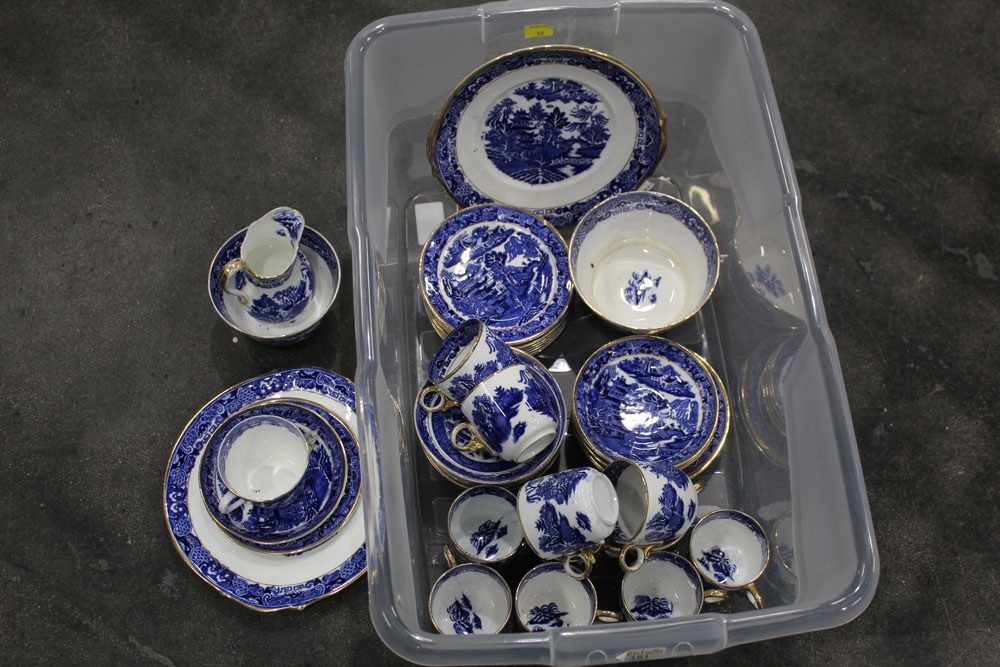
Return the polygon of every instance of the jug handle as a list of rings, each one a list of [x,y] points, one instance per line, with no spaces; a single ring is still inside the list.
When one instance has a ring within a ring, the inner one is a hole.
[[[241,292],[229,287],[230,277],[239,271],[248,268],[244,260],[238,258],[230,261],[223,268],[219,276],[219,282],[221,289],[226,293],[238,297],[243,306],[248,306],[249,302],[246,296]]]

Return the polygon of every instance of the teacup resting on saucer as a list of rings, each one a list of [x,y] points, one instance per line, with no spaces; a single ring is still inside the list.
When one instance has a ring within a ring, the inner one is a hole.
[[[313,296],[315,285],[315,275],[307,258],[298,248],[305,225],[302,215],[293,209],[282,207],[273,210],[250,225],[240,248],[240,258],[230,261],[223,269],[219,278],[221,288],[227,293],[238,297],[241,303],[255,319],[270,323],[288,322],[300,314]]]

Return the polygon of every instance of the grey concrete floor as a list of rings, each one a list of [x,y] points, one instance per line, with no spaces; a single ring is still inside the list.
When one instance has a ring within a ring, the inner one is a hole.
[[[182,427],[205,401],[229,385],[275,368],[313,363],[352,376],[355,357],[346,212],[343,57],[350,39],[379,16],[462,5],[458,2],[141,3],[6,2],[0,9],[0,254],[6,285],[0,304],[0,488],[4,510],[0,515],[0,664],[399,664],[371,630],[365,581],[300,613],[258,615],[219,596],[186,568],[164,529],[161,488],[168,453]],[[894,2],[745,1],[740,4],[759,29],[802,193],[804,215],[829,321],[838,345],[881,556],[881,580],[873,603],[857,620],[835,629],[742,646],[691,660],[691,664],[997,664],[1000,647],[998,424],[1000,293],[1000,4],[984,0],[940,4],[921,0]],[[266,348],[233,334],[215,316],[204,293],[207,262],[224,238],[277,203],[292,203],[338,247],[347,278],[330,317],[307,343],[288,349]]]

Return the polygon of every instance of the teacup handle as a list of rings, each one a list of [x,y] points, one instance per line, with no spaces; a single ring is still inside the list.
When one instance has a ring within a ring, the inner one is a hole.
[[[619,566],[625,573],[634,572],[640,569],[649,555],[657,545],[653,544],[649,545],[644,545],[628,543],[621,546],[618,556]],[[636,552],[636,561],[630,565],[628,555],[634,551]]]
[[[423,409],[428,412],[436,412],[448,408],[457,406],[457,404],[444,395],[437,386],[431,385],[422,389],[418,397],[418,402]],[[437,396],[437,401],[432,404],[428,404],[426,400],[426,396]]]
[[[748,599],[754,607],[754,608],[759,610],[766,608],[763,599],[755,585],[752,583],[744,589]]]
[[[243,505],[247,501],[244,499],[239,497],[231,491],[227,490],[218,503],[218,511],[223,514],[229,514]]]
[[[243,306],[249,306],[249,301],[245,295],[240,291],[229,285],[232,276],[240,271],[248,268],[245,261],[239,258],[229,261],[223,268],[219,276],[219,282],[221,289],[226,293],[238,297]]]
[[[480,450],[489,450],[486,446],[479,435],[471,424],[467,422],[463,422],[456,425],[452,430],[450,434],[451,444],[460,451],[468,452],[472,452]],[[464,444],[459,444],[458,437],[465,430],[469,430],[470,436],[468,443]]]
[[[706,487],[707,483],[703,480],[698,480],[693,483],[696,493],[699,493]]]
[[[595,556],[605,546],[601,544],[588,550],[567,556],[564,561],[564,571],[573,578],[579,580],[587,579],[591,572],[596,559]],[[578,562],[580,565],[580,569],[575,569]]]
[[[729,595],[727,591],[720,589],[705,589],[703,597],[705,602],[711,604],[728,600]]]
[[[452,569],[458,566],[457,560],[454,554],[448,545],[443,545],[443,551],[447,564],[448,562],[449,569]]]
[[[620,622],[624,619],[621,613],[615,611],[596,609],[595,620],[605,623]]]

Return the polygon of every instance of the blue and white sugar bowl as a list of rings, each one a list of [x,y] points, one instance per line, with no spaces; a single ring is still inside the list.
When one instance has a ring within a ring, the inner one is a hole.
[[[527,543],[538,556],[547,560],[563,559],[566,573],[580,580],[588,577],[594,562],[594,555],[613,531],[619,518],[619,501],[613,484],[604,474],[594,468],[580,467],[544,476],[526,483],[518,492],[518,513]]]

